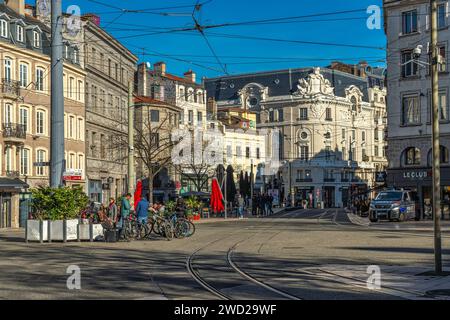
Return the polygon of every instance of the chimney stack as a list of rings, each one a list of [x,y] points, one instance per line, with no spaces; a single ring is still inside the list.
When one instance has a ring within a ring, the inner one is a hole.
[[[154,70],[156,74],[164,76],[166,75],[166,63],[164,62],[158,62],[154,64]]]
[[[8,7],[21,15],[25,15],[25,0],[5,0],[5,2]]]
[[[190,70],[185,73],[184,74],[184,78],[189,81],[193,83],[197,82],[196,81],[196,73],[191,70]]]

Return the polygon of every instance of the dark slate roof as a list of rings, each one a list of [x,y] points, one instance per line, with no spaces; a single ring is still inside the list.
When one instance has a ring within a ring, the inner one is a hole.
[[[306,78],[313,72],[314,68],[309,68],[291,69],[267,72],[212,78],[203,80],[208,94],[208,98],[214,98],[217,102],[221,101],[234,100],[238,98],[238,91],[250,83],[257,83],[269,89],[269,97],[289,95],[297,90],[296,86],[299,79]],[[364,95],[363,101],[368,102],[368,88],[375,85],[379,85],[383,86],[383,77],[376,75],[371,75],[367,78],[363,78],[339,71],[325,68],[321,68],[321,74],[331,82],[331,86],[335,88],[335,95],[341,97],[346,97],[345,90],[352,85],[356,86],[361,90]]]
[[[26,188],[30,187],[26,183],[19,179],[1,178],[0,179],[0,188],[11,189],[19,189]]]
[[[37,25],[44,32],[50,33],[51,32],[50,28],[39,20],[35,18],[28,15],[21,15],[17,12],[13,10],[3,3],[0,3],[0,12],[2,12],[6,13],[9,17],[18,19],[22,19],[27,25]]]

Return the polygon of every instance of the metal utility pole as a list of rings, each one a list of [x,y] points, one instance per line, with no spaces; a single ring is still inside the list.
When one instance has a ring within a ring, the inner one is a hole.
[[[295,206],[295,194],[293,190],[292,175],[292,163],[293,162],[289,161],[289,191],[291,203],[291,207],[294,208]]]
[[[50,187],[55,188],[61,187],[63,184],[62,178],[64,169],[64,152],[65,148],[64,143],[64,97],[63,74],[63,52],[62,25],[63,21],[62,16],[62,5],[60,0],[52,0],[51,11],[51,29],[52,33],[51,38],[51,110],[51,138],[50,181]]]
[[[441,228],[440,224],[441,216],[441,196],[440,173],[440,150],[439,127],[440,116],[439,99],[439,65],[438,38],[437,7],[437,0],[430,0],[431,10],[431,51],[432,55],[431,64],[432,94],[432,126],[433,126],[432,130],[433,172],[433,204],[434,230],[435,271],[437,275],[442,273],[442,249]]]
[[[134,194],[135,181],[134,158],[134,110],[133,91],[134,87],[133,82],[130,81],[128,91],[128,193]]]
[[[253,177],[254,173],[253,168],[254,164],[253,163],[253,159],[251,159],[251,163],[250,180],[250,195],[251,211],[253,215],[253,209],[255,204],[253,202],[254,197],[253,196],[254,190]]]

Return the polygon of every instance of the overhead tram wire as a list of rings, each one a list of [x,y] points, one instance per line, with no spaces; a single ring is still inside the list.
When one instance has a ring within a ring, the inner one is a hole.
[[[201,12],[202,5],[199,4],[199,0],[197,0],[196,6],[195,7],[192,13],[192,18],[194,22],[195,26],[195,29],[201,34],[210,50],[214,56],[219,65],[222,67],[223,72],[227,75],[229,75],[229,74],[226,67],[221,61],[214,49],[212,45],[206,36],[204,32],[203,26],[201,26],[195,15],[196,12]]]

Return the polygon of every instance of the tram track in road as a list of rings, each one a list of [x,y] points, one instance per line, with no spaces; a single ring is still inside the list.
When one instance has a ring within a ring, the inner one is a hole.
[[[232,260],[233,252],[239,244],[248,240],[264,231],[269,230],[272,226],[272,220],[268,222],[268,227],[258,231],[234,244],[224,251],[224,255],[218,259],[210,254],[208,258],[201,263],[201,251],[211,247],[216,243],[230,237],[236,233],[232,233],[226,237],[215,240],[198,249],[188,256],[186,262],[186,267],[191,277],[203,288],[221,300],[246,299],[270,299],[281,300],[285,299],[296,300],[302,299],[269,285],[253,277],[242,269]],[[224,280],[231,281],[228,285],[217,283]],[[275,233],[275,236],[282,232],[282,231]]]

